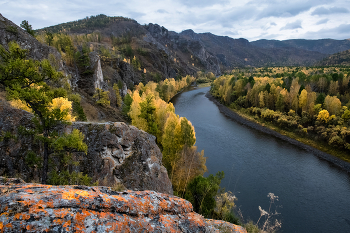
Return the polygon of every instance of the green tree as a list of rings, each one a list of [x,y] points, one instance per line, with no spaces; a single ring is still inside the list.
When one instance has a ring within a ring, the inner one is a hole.
[[[194,128],[190,122],[184,117],[182,118],[181,119],[181,129],[183,144],[184,145],[190,148],[191,147],[195,144],[196,140]]]
[[[34,115],[33,120],[35,127],[30,130],[21,127],[19,132],[24,132],[32,134],[39,142],[43,143],[44,152],[43,156],[42,177],[42,182],[47,183],[48,168],[49,155],[54,152],[54,146],[56,141],[60,136],[57,130],[57,126],[63,124],[71,124],[66,121],[71,109],[66,108],[62,109],[61,106],[54,106],[53,100],[59,97],[65,97],[66,93],[61,90],[55,90],[49,87],[46,82],[56,82],[62,75],[53,69],[47,59],[40,62],[25,58],[28,52],[20,48],[18,44],[13,42],[9,44],[9,52],[0,45],[0,84],[5,87],[9,98],[15,100],[19,100],[27,105],[31,110]]]
[[[185,195],[185,199],[186,199],[192,203],[194,211],[202,215],[207,218],[212,216],[214,209],[216,206],[215,196],[217,195],[220,188],[221,181],[224,177],[224,172],[222,171],[216,174],[215,176],[211,174],[206,178],[202,176],[198,176],[193,179],[188,185]]]
[[[120,90],[119,85],[115,83],[113,86],[114,92],[115,90],[116,100],[116,105],[118,108],[122,107],[123,103],[123,102],[122,98],[120,94]]]
[[[19,25],[24,29],[30,34],[33,36],[35,36],[35,32],[32,28],[32,24],[31,26],[28,22],[29,21],[23,20],[21,24]]]
[[[154,104],[154,98],[153,94],[148,94],[146,97],[146,99],[140,103],[140,108],[141,112],[139,116],[140,117],[146,120],[147,124],[147,132],[153,135],[157,135],[157,131],[158,131],[156,122],[155,117],[155,112],[156,108]]]
[[[100,88],[96,88],[96,92],[93,96],[94,99],[96,99],[96,103],[102,106],[109,106],[110,104],[109,95],[109,91],[104,91],[101,89]]]
[[[128,114],[130,110],[131,105],[133,101],[133,100],[129,93],[127,93],[124,98],[124,103],[122,108],[122,112],[125,118],[128,118],[130,121],[130,116],[129,118]]]
[[[46,31],[46,35],[45,39],[47,44],[50,46],[52,45],[53,39],[54,38],[52,33],[48,31]]]

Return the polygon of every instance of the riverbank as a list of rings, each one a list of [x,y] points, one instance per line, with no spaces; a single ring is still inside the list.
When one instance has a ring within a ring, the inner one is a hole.
[[[271,129],[261,125],[246,118],[235,112],[229,108],[222,104],[216,99],[208,92],[206,96],[209,100],[215,103],[218,107],[221,113],[222,113],[229,118],[241,124],[249,127],[259,131],[281,139],[287,142],[314,154],[318,157],[327,161],[339,167],[349,173],[350,173],[350,163],[340,159],[332,155],[315,148],[309,145],[303,143],[297,140],[281,134]]]

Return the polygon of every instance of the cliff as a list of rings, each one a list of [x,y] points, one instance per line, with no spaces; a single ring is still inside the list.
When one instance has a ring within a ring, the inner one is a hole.
[[[242,232],[246,232],[244,228],[226,222],[206,219],[193,211],[191,203],[183,199],[170,195],[157,193],[152,191],[132,191],[118,192],[106,187],[66,186],[51,186],[36,184],[26,184],[19,179],[6,179],[0,176],[0,228],[1,232],[74,232]]]
[[[71,131],[75,128],[79,129],[85,136],[84,141],[88,146],[88,150],[87,154],[80,152],[73,152],[73,156],[79,161],[79,165],[75,169],[79,172],[87,174],[101,185],[113,186],[119,184],[123,184],[126,188],[134,190],[151,190],[172,194],[172,186],[165,168],[162,164],[162,155],[155,141],[155,137],[133,126],[129,126],[124,123],[118,122],[97,123],[75,122],[71,125],[67,126],[63,126],[58,130],[62,133]],[[34,127],[31,120],[32,114],[22,110],[12,108],[6,101],[0,101],[0,132],[9,132],[17,137],[15,140],[9,139],[0,142],[0,176],[6,175],[10,177],[19,176],[25,179],[26,181],[39,180],[40,167],[30,167],[26,161],[28,151],[32,151],[39,155],[43,154],[41,145],[30,135],[22,135],[18,133],[19,125],[29,129]],[[53,158],[52,163],[58,162]]]

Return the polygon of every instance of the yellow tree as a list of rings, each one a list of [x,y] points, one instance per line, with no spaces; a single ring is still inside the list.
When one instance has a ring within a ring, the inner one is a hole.
[[[136,127],[145,131],[149,130],[148,129],[146,120],[140,117],[139,117],[141,113],[141,109],[140,104],[142,101],[141,96],[140,98],[139,92],[140,91],[136,90],[132,93],[132,100],[133,98],[132,104],[131,104],[129,113],[128,113],[132,121],[132,125],[136,126]]]
[[[329,116],[329,112],[326,110],[321,110],[318,115],[317,117],[317,121],[318,120],[322,122],[326,123],[328,122],[330,118]]]
[[[303,90],[302,91],[299,98],[299,107],[303,110],[301,111],[306,111],[307,109],[307,100],[308,94],[306,90],[305,89]]]
[[[179,156],[178,154],[182,149],[183,147],[181,131],[181,125],[179,119],[179,117],[174,113],[170,113],[168,118],[167,119],[164,129],[164,133],[162,138],[163,156],[163,162],[168,171],[168,174],[171,175],[176,162],[177,161]]]
[[[265,107],[265,103],[264,98],[265,100],[264,96],[264,92],[262,90],[259,94],[259,106],[260,108],[264,108]]]
[[[341,107],[341,103],[339,99],[335,96],[331,96],[327,95],[324,102],[325,106],[325,107],[329,112],[332,115],[337,115],[340,111]]]

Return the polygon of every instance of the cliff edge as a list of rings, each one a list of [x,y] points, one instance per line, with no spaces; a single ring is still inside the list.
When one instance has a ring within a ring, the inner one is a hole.
[[[193,211],[191,203],[175,196],[157,193],[153,191],[133,191],[117,192],[108,187],[66,186],[52,186],[29,183],[25,183],[19,179],[7,179],[0,176],[0,228],[1,232],[84,232],[223,232],[247,232],[244,228],[226,222],[206,219]]]

